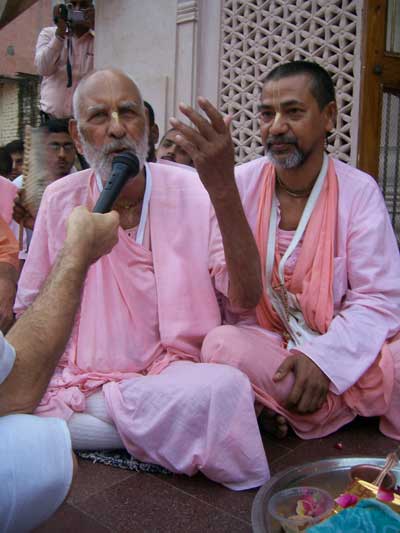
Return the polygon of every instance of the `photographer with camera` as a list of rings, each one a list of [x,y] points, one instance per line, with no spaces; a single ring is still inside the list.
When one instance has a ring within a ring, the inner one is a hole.
[[[36,47],[35,62],[38,72],[42,77],[40,100],[41,123],[45,123],[50,118],[68,118],[72,116],[72,99],[73,93],[80,80],[93,69],[94,55],[94,24],[95,12],[92,0],[77,0],[55,5],[53,12],[53,16],[56,26],[44,28],[39,35]]]

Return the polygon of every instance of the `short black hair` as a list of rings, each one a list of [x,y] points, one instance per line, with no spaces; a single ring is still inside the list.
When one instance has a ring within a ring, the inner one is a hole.
[[[0,147],[0,175],[7,178],[12,171],[13,162],[10,154],[6,148],[7,147]]]
[[[23,152],[24,150],[24,146],[23,141],[22,141],[18,139],[12,141],[3,147],[7,150],[10,155],[19,152]]]
[[[69,134],[69,130],[68,127],[69,123],[69,119],[65,119],[51,118],[39,129],[48,133],[65,133]]]
[[[264,81],[264,85],[271,81],[276,81],[283,78],[299,75],[305,75],[309,76],[311,83],[310,90],[317,102],[321,110],[329,103],[335,100],[335,88],[331,77],[325,69],[316,63],[307,61],[293,61],[287,63],[281,64],[276,67],[269,73]]]
[[[143,102],[143,103],[146,108],[147,108],[149,117],[149,121],[150,127],[154,126],[155,122],[155,116],[154,111],[151,105],[146,101]]]
[[[169,133],[173,131],[178,131],[175,127],[171,127],[166,131],[159,142],[158,147],[160,147],[166,138]]]

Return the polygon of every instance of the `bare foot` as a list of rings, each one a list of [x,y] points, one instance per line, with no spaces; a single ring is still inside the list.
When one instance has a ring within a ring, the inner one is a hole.
[[[260,428],[262,431],[272,435],[279,439],[282,439],[286,437],[288,432],[289,427],[287,421],[283,416],[268,408],[264,407],[264,408],[258,418]]]

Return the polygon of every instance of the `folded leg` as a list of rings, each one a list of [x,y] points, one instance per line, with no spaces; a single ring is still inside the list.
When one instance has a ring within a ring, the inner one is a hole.
[[[269,477],[269,471],[254,409],[254,396],[248,378],[238,370],[220,365],[180,362],[173,363],[160,374],[135,378],[119,383],[108,383],[103,388],[109,413],[128,451],[141,460],[159,464],[175,472],[191,475],[200,470],[208,477],[234,490],[243,490],[262,485]]]
[[[253,387],[257,403],[281,415],[286,418],[297,434],[304,438],[313,438],[322,437],[335,431],[345,424],[354,419],[357,413],[346,405],[342,397],[330,392],[322,408],[314,413],[302,415],[287,410],[283,405],[293,386],[294,380],[293,374],[289,374],[285,379],[277,383],[273,382],[273,376],[280,365],[290,353],[281,346],[279,338],[272,333],[257,326],[235,326],[225,325],[214,329],[206,336],[202,347],[201,360],[208,363],[216,363],[233,366],[239,369],[248,376]]]

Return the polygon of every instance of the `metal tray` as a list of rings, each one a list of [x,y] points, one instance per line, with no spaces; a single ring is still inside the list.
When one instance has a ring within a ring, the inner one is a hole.
[[[267,511],[269,499],[274,494],[284,489],[296,486],[315,486],[327,490],[333,497],[337,497],[343,491],[350,482],[349,475],[350,468],[358,464],[370,464],[383,467],[386,459],[373,457],[349,457],[347,458],[337,458],[327,459],[288,468],[278,473],[259,489],[252,506],[252,527],[254,533],[279,533],[282,531],[278,523],[271,517]],[[391,470],[396,476],[398,485],[400,483],[400,467],[396,467]]]

